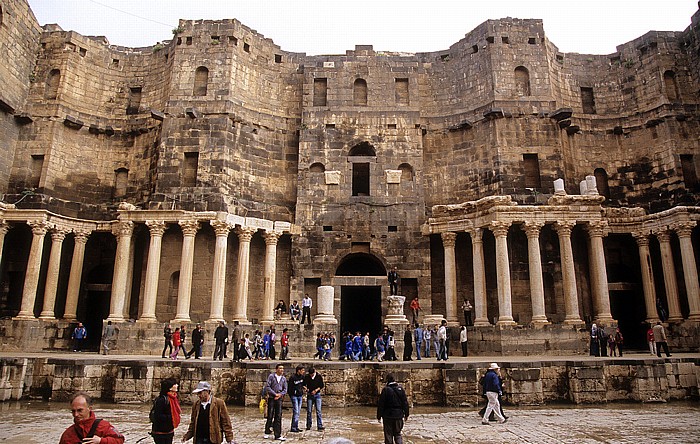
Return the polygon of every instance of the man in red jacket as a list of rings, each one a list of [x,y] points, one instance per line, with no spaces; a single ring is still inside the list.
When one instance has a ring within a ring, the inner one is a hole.
[[[60,440],[60,444],[124,444],[124,438],[110,423],[105,420],[97,419],[93,410],[93,403],[91,397],[85,393],[79,392],[72,398],[70,403],[74,424],[66,429],[62,435]]]

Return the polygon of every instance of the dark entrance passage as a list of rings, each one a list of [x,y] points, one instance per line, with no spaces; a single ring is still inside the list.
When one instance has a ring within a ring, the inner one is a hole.
[[[619,327],[624,339],[623,354],[625,350],[647,350],[646,333],[648,327],[645,321],[646,315],[646,311],[644,301],[642,296],[632,290],[610,290],[611,311],[613,318],[617,320]],[[608,335],[615,332],[607,331]]]
[[[370,337],[374,338],[381,328],[381,286],[341,286],[341,320],[340,324],[341,332],[349,331],[353,333],[359,331],[363,334],[370,331]]]

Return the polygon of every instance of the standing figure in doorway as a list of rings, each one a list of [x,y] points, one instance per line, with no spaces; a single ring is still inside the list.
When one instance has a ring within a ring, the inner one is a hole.
[[[308,320],[309,325],[311,325],[311,315],[310,317],[311,309],[313,304],[312,300],[307,293],[302,301],[302,316],[300,324],[304,324],[305,320]]]
[[[390,288],[390,295],[397,295],[398,293],[398,288],[399,276],[397,272],[397,268],[393,266],[393,269],[387,275]]]
[[[464,300],[462,306],[465,322],[465,326],[469,327],[473,325],[472,322],[472,318],[471,314],[473,308],[469,300]]]
[[[416,297],[418,296],[414,297],[410,303],[410,307],[412,315],[412,324],[416,324],[418,321],[419,313],[421,309],[418,297]]]

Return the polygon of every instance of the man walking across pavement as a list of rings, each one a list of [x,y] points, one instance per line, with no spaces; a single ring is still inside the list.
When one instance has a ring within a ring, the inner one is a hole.
[[[123,444],[125,439],[107,420],[97,419],[93,409],[93,403],[91,397],[85,393],[79,392],[72,397],[70,404],[74,424],[65,430],[60,439],[59,444]]]
[[[653,329],[654,340],[656,344],[657,357],[661,358],[661,349],[663,348],[667,358],[671,356],[667,343],[667,338],[665,330],[661,322],[657,322]]]
[[[215,342],[215,349],[213,357],[213,361],[217,359],[222,360],[226,355],[226,350],[228,339],[228,329],[225,325],[225,321],[219,321],[219,324],[216,329],[214,334]]]
[[[274,430],[274,440],[285,441],[287,439],[281,436],[282,412],[282,403],[288,389],[287,380],[284,376],[284,364],[277,364],[275,371],[269,375],[264,386],[264,393],[267,397],[267,420],[265,424],[265,432],[263,438],[268,439]]]
[[[317,431],[323,431],[324,429],[322,418],[322,407],[321,390],[325,387],[322,376],[311,366],[304,378],[304,385],[307,395],[307,407],[306,430],[310,430],[312,426],[312,413],[314,406],[316,410],[316,415]]]
[[[504,423],[508,420],[501,414],[500,402],[499,404],[498,396],[503,394],[499,377],[500,369],[496,363],[491,363],[484,377],[483,390],[488,400],[488,404],[482,419],[482,425],[489,425],[489,417],[492,412],[498,419],[499,423]]]
[[[396,383],[393,373],[388,373],[385,377],[386,386],[383,389],[377,403],[377,417],[378,421],[383,422],[384,440],[384,444],[403,444],[402,433],[404,422],[409,416],[409,406],[406,394],[402,387]]]
[[[232,351],[233,355],[232,360],[237,363],[240,359],[240,355],[245,352],[241,350],[241,339],[243,339],[241,335],[241,330],[239,321],[235,319],[232,334],[232,343],[233,349]]]
[[[195,329],[192,332],[192,347],[188,354],[186,352],[186,360],[194,354],[196,359],[200,359],[202,355],[202,347],[204,340],[204,334],[201,327],[201,324],[197,324]]]
[[[288,389],[291,401],[292,401],[292,418],[290,431],[294,433],[298,433],[302,431],[299,428],[299,420],[305,387],[304,388],[305,370],[304,365],[297,365],[294,375],[291,376],[288,381]]]
[[[117,331],[114,325],[112,325],[112,321],[108,321],[106,327],[105,325],[104,331],[102,337],[102,342],[103,354],[106,355],[109,353],[110,346],[116,335]]]
[[[311,326],[311,318],[310,314],[311,312],[311,308],[313,304],[312,300],[307,293],[305,296],[302,301],[302,316],[300,324],[304,324],[305,320],[306,318]]]
[[[164,347],[162,353],[162,358],[166,358],[166,349],[168,349],[168,356],[173,353],[173,349],[172,340],[173,332],[170,324],[167,324],[164,328]]]
[[[233,442],[233,432],[229,414],[227,410],[225,402],[221,399],[214,397],[211,393],[212,389],[210,384],[206,381],[200,381],[195,389],[192,393],[197,395],[198,399],[192,407],[191,418],[188,430],[182,440],[183,442],[193,438],[193,444],[218,444],[222,443],[224,436],[228,443]]]

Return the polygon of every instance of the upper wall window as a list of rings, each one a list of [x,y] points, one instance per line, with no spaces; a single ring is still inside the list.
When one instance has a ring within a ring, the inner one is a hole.
[[[602,168],[596,168],[594,171],[594,176],[596,180],[596,184],[599,194],[604,196],[608,201],[610,198],[610,194],[608,180],[608,176],[606,170]]]
[[[515,82],[516,96],[520,97],[523,96],[530,96],[530,81],[528,69],[522,66],[516,67],[514,72]]]
[[[56,99],[60,83],[60,76],[61,78],[60,70],[56,69],[52,69],[49,73],[47,79],[45,89],[45,99]]]
[[[182,187],[192,187],[196,186],[197,175],[198,165],[198,160],[199,152],[185,152],[184,155],[184,164],[182,170]]]
[[[313,173],[321,173],[325,172],[325,167],[323,163],[317,162],[312,164],[311,164],[309,168],[309,171]]]
[[[129,99],[126,111],[126,114],[129,115],[138,114],[140,106],[142,95],[142,87],[131,87],[129,93]]]
[[[362,163],[352,163],[352,196],[370,196],[370,164],[364,162]]]
[[[677,83],[676,76],[674,71],[669,70],[664,72],[663,76],[666,96],[670,102],[680,101],[680,96]]]
[[[409,105],[409,80],[406,78],[395,78],[395,93],[396,103],[400,105]]]
[[[205,66],[201,66],[196,69],[195,74],[195,79],[193,93],[194,96],[207,96],[208,81],[209,71]]]
[[[31,176],[28,184],[30,188],[38,188],[40,184],[41,176],[43,168],[44,159],[44,155],[31,155]]]
[[[353,92],[353,106],[367,106],[367,82],[363,79],[358,79],[354,81]]]
[[[685,188],[689,190],[697,190],[698,186],[698,180],[693,155],[691,154],[681,154],[680,157],[683,179],[685,184]]]
[[[313,99],[313,106],[327,106],[327,78],[314,78]]]
[[[535,152],[534,154],[523,154],[524,172],[525,188],[540,188],[541,186],[540,170],[538,156]]]
[[[124,168],[120,168],[115,171],[115,175],[114,198],[120,198],[125,197],[127,193],[128,177],[128,169]]]
[[[596,109],[593,88],[587,87],[581,87],[581,98],[583,113],[588,114],[596,114]]]

